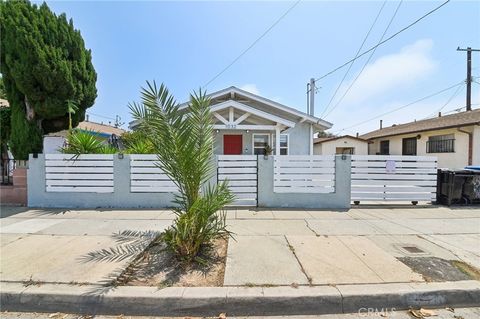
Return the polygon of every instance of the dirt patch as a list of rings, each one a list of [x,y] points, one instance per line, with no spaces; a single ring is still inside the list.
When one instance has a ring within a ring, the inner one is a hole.
[[[443,281],[455,281],[476,279],[480,278],[480,272],[476,269],[469,265],[455,260],[451,261],[435,257],[400,257],[399,260],[408,266],[414,271],[421,274],[426,281],[442,282]]]
[[[228,244],[228,239],[218,239],[213,244],[207,255],[201,256],[206,262],[203,264],[185,265],[180,263],[161,245],[157,245],[148,248],[140,259],[136,260],[135,264],[131,265],[128,277],[124,284],[134,286],[155,286],[162,288],[175,286],[188,287],[198,287],[196,286],[208,287],[223,286],[226,259]]]

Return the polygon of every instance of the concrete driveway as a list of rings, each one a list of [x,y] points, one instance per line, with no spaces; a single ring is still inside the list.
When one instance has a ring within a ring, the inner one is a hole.
[[[228,223],[235,236],[229,243],[224,285],[287,285],[410,282],[423,281],[423,277],[401,262],[398,258],[411,257],[436,257],[448,260],[462,260],[480,269],[480,209],[451,209],[443,207],[381,207],[353,208],[346,212],[302,210],[228,210]],[[109,251],[115,247],[120,250],[127,236],[133,237],[154,231],[160,232],[170,225],[173,217],[172,212],[164,210],[41,210],[1,207],[2,215],[0,222],[1,246],[0,275],[2,281],[28,283],[51,282],[72,284],[103,283],[118,275],[142,247],[132,251],[124,248],[125,255],[121,258],[110,258]]]

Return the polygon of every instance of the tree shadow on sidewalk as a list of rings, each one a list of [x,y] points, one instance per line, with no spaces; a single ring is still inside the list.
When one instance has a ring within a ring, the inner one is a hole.
[[[205,250],[203,255],[199,256],[205,262],[188,264],[180,262],[167,248],[162,239],[162,232],[156,231],[143,231],[125,230],[111,235],[117,244],[115,246],[91,252],[81,257],[80,261],[84,263],[118,263],[127,261],[126,265],[116,269],[103,278],[88,294],[103,295],[115,289],[119,286],[131,285],[136,286],[155,286],[161,289],[170,286],[221,286],[223,282],[227,247],[227,240],[219,239],[212,246]]]

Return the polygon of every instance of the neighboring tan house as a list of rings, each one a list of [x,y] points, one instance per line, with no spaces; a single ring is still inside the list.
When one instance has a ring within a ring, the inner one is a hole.
[[[452,169],[463,168],[468,165],[480,165],[480,109],[474,110],[443,116],[440,113],[438,117],[434,118],[396,125],[379,129],[360,136],[360,137],[369,141],[369,154],[402,155],[419,155],[436,156],[438,159],[438,168],[452,168]]]
[[[215,154],[238,155],[264,154],[266,145],[270,147],[273,155],[306,155],[313,154],[313,137],[315,133],[328,129],[333,125],[321,119],[265,98],[237,88],[232,86],[228,88],[209,94],[214,122],[215,140]],[[138,127],[138,121],[130,122],[130,128],[134,130]],[[180,104],[180,109],[185,109],[189,103]]]
[[[126,131],[122,129],[114,126],[101,123],[92,122],[88,121],[84,121],[79,123],[76,129],[91,132],[101,139],[107,141],[114,137],[118,138]],[[43,153],[47,154],[56,153],[60,153],[59,149],[64,146],[65,141],[69,130],[63,130],[58,132],[48,134],[44,136],[43,147]]]
[[[350,154],[361,155],[368,155],[368,141],[359,137],[355,137],[348,135],[343,136],[322,137],[314,139],[314,155]]]

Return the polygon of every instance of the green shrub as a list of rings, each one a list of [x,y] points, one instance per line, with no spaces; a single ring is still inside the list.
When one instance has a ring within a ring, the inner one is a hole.
[[[96,137],[96,133],[92,131],[72,130],[67,137],[67,144],[65,147],[61,148],[61,152],[67,154],[74,154],[78,155],[85,154],[100,154],[105,152],[105,145]]]

